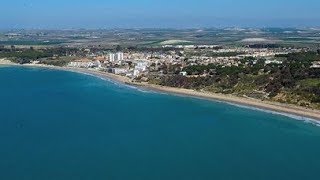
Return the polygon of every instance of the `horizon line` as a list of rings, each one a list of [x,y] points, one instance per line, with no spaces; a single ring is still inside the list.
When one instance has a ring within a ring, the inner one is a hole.
[[[213,27],[215,26],[209,27],[85,27],[59,28],[48,28],[34,27],[14,28],[1,28],[0,26],[0,30],[146,30],[150,29],[150,30],[154,29],[165,30],[198,30],[215,29],[219,30],[228,29],[315,29],[320,30],[320,25],[315,25],[317,26],[235,26]]]

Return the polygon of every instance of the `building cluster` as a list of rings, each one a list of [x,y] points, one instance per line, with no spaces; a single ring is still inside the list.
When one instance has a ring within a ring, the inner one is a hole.
[[[281,64],[282,62],[273,57],[282,54],[286,54],[300,51],[300,49],[281,48],[275,49],[257,49],[244,47],[240,48],[221,48],[217,46],[194,46],[191,45],[187,46],[183,46],[178,49],[165,51],[152,51],[154,50],[146,51],[131,51],[127,50],[126,52],[106,52],[102,51],[93,52],[89,49],[84,51],[85,53],[84,58],[79,60],[70,62],[68,65],[69,67],[88,68],[95,68],[104,71],[133,78],[146,75],[151,72],[154,73],[162,74],[163,70],[161,67],[165,66],[166,67],[176,65],[180,67],[180,74],[185,76],[187,74],[181,70],[186,66],[199,65],[204,65],[213,64],[227,66],[238,66],[244,63],[243,60],[248,57],[252,57],[256,59],[262,58],[266,59],[265,63],[268,64],[274,63]],[[211,56],[205,55],[211,53],[220,55],[222,56]],[[190,52],[195,55],[189,56]],[[202,53],[202,51],[208,52],[210,53]],[[316,63],[314,67],[319,66]],[[230,56],[227,56],[229,52]]]
[[[122,75],[127,76],[133,78],[137,77],[147,72],[149,65],[149,61],[143,58],[143,57],[147,57],[138,55],[137,57],[141,57],[141,59],[139,58],[134,58],[137,56],[133,55],[133,56],[129,53],[118,52],[116,53],[107,53],[107,54],[103,56],[99,55],[93,55],[90,53],[89,58],[83,58],[68,63],[67,67],[86,68],[93,68],[105,71],[119,75]]]
[[[108,58],[109,61],[112,62],[116,62],[124,60],[124,54],[121,52],[117,52],[116,54],[112,53],[109,53]]]
[[[79,60],[70,62],[68,65],[68,67],[86,68],[100,68],[102,67],[102,63],[98,60],[95,60],[93,61],[89,59],[81,59]]]

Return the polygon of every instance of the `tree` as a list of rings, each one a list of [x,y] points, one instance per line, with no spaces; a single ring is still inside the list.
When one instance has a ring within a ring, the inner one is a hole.
[[[5,46],[4,45],[0,45],[0,51],[5,51]]]
[[[119,45],[117,45],[116,50],[116,51],[120,52],[118,51],[122,51],[122,47]]]
[[[11,50],[13,51],[17,50],[16,49],[14,45],[11,45]]]

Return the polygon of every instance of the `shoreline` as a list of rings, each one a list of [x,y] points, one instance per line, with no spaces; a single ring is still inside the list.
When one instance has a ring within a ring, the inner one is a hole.
[[[293,105],[288,104],[284,104],[270,101],[264,101],[256,99],[251,99],[239,97],[232,95],[221,94],[206,92],[197,91],[189,89],[176,88],[172,87],[161,86],[149,84],[146,85],[138,83],[131,83],[128,85],[132,85],[156,91],[161,92],[172,94],[185,96],[198,98],[206,100],[210,100],[218,102],[228,103],[237,106],[242,106],[246,108],[255,109],[263,111],[269,111],[269,112],[283,115],[288,116],[296,116],[300,119],[314,121],[320,125],[320,111],[301,107]]]
[[[297,116],[300,118],[307,118],[316,122],[320,124],[320,110],[315,110],[294,105],[280,103],[269,101],[264,101],[256,99],[252,99],[231,95],[212,93],[203,91],[199,91],[188,89],[178,88],[156,85],[145,83],[140,83],[132,82],[130,78],[122,76],[100,71],[92,69],[76,68],[66,67],[62,67],[45,65],[29,64],[25,65],[11,64],[0,64],[1,65],[11,65],[25,67],[47,68],[51,69],[68,71],[78,73],[96,76],[104,79],[108,79],[125,84],[125,85],[129,85],[155,91],[158,92],[162,92],[170,94],[199,98],[207,100],[218,101],[235,105],[245,106],[251,108],[256,108],[261,110],[265,110],[280,114],[283,114]]]

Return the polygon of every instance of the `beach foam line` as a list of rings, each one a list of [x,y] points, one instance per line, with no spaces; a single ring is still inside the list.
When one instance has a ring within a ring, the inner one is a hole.
[[[197,96],[191,96],[183,94],[174,93],[166,92],[159,92],[160,94],[177,96],[180,97],[185,97],[194,99],[198,99],[207,101],[211,101],[224,104],[228,104],[232,106],[236,106],[236,107],[258,111],[267,113],[272,114],[284,116],[300,121],[320,127],[320,121],[315,119],[293,114],[271,110],[261,108],[248,105],[244,105],[220,100],[212,98],[208,98]]]
[[[260,108],[247,105],[242,105],[234,103],[228,102],[219,101],[219,102],[224,103],[231,104],[229,105],[235,106],[241,108],[249,109],[252,110],[259,111],[272,114],[284,116],[297,120],[302,121],[306,123],[309,123],[317,126],[320,127],[320,122],[318,120],[310,118],[297,115],[287,113],[283,112],[279,112],[271,110],[265,109]]]
[[[67,69],[66,71],[68,71],[76,73],[85,75],[93,77],[106,81],[110,82],[116,85],[126,85],[126,84],[112,79],[112,78],[103,77],[100,75],[94,74],[94,73],[79,71],[75,70],[71,70]]]
[[[78,71],[74,70],[70,70],[73,72],[78,73],[85,75],[91,76],[97,78],[111,83],[118,86],[119,87],[124,87],[136,90],[137,91],[144,93],[156,93],[155,91],[149,90],[142,88],[131,85],[126,84],[122,82],[118,81],[108,77],[103,77],[100,75],[94,74],[94,73]]]

